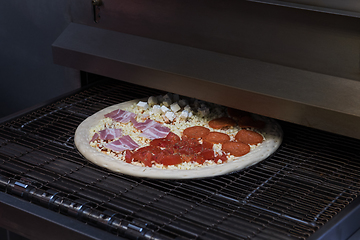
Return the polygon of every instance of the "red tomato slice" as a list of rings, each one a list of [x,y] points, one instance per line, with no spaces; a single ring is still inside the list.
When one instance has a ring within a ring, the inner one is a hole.
[[[215,158],[214,151],[211,149],[207,149],[203,150],[200,154],[205,160],[214,160]]]
[[[167,165],[176,165],[182,163],[182,159],[180,155],[178,154],[174,154],[170,155],[164,155],[161,160],[162,164]]]
[[[150,146],[165,147],[167,147],[172,144],[171,143],[168,139],[162,138],[158,139],[154,139],[150,142]]]
[[[223,163],[227,161],[227,157],[226,154],[220,154],[222,155],[217,155],[214,160],[216,163],[219,163],[219,160],[223,161],[221,162]]]
[[[191,160],[200,164],[203,164],[205,161],[204,157],[200,155],[194,155],[193,159]]]
[[[125,153],[125,159],[127,163],[131,163],[132,161],[133,155],[131,151],[130,150],[126,150]]]
[[[166,139],[173,143],[180,142],[181,140],[179,136],[172,132],[168,132],[170,133],[164,138]]]

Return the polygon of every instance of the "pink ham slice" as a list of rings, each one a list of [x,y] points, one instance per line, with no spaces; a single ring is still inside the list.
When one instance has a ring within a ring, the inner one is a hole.
[[[99,134],[97,133],[95,133],[90,141],[90,142],[94,142],[95,140],[99,139]]]
[[[120,129],[110,128],[109,128],[99,131],[99,136],[101,140],[113,140],[118,138],[122,136],[122,130]]]
[[[131,112],[126,111],[120,109],[116,110],[115,110],[103,116],[108,117],[114,120],[122,123],[126,123],[130,121],[130,120],[136,116],[136,114]]]
[[[139,147],[139,146],[129,135],[125,135],[119,139],[110,143],[106,144],[105,147],[111,150],[116,152],[120,152],[126,150],[133,150]]]
[[[167,127],[155,121],[148,119],[143,122],[136,122],[135,119],[133,119],[131,120],[134,125],[135,128],[142,131],[142,133],[138,136],[145,137],[151,139],[163,138],[167,136],[170,131],[171,130]]]

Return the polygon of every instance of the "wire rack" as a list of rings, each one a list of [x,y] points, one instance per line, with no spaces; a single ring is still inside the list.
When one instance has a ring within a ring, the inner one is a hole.
[[[164,93],[160,91],[118,81],[98,84],[64,99],[0,125],[0,190],[51,210],[94,226],[122,237],[137,239],[306,239],[356,198],[360,189],[360,141],[284,122],[280,122],[284,132],[284,140],[278,151],[267,159],[256,165],[233,174],[198,180],[171,181],[143,179],[114,173],[96,166],[86,160],[77,152],[73,139],[76,128],[84,119],[105,107],[125,101]]]

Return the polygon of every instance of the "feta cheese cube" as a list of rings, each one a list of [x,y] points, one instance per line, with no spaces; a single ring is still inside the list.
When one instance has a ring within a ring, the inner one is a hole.
[[[155,114],[161,114],[162,113],[162,109],[161,109],[160,105],[154,105],[152,109],[152,112]]]
[[[148,104],[149,106],[153,106],[157,104],[158,102],[156,97],[154,96],[150,96],[148,99]]]
[[[163,105],[167,107],[171,107],[170,106],[172,103],[171,99],[169,98],[164,98],[163,101]]]
[[[163,97],[164,96],[160,95],[158,96],[157,97],[157,102],[159,103],[163,102]]]
[[[177,112],[182,109],[181,108],[178,104],[179,103],[174,102],[176,103],[171,104],[170,107],[171,110],[176,113]]]
[[[210,109],[206,107],[200,107],[202,108],[198,108],[198,113],[201,117],[205,117],[206,116],[210,113]]]
[[[148,106],[147,102],[139,101],[137,105],[140,109],[145,110],[147,110],[149,108],[149,104]]]
[[[161,106],[161,110],[164,114],[165,113],[169,111],[171,110],[169,108],[165,106]]]
[[[185,111],[191,112],[192,110],[190,106],[188,105],[187,104],[184,108],[184,110],[187,110]]]
[[[188,101],[186,99],[182,99],[178,101],[179,106],[182,107],[186,107],[184,106],[188,105]]]
[[[167,94],[163,96],[163,100],[168,99],[170,99],[172,101],[173,100],[172,97],[173,97],[171,93],[167,93]]]
[[[166,118],[172,122],[175,118],[177,116],[172,112],[168,111],[168,113],[167,111],[165,115],[166,117]]]
[[[180,119],[182,120],[186,120],[189,116],[189,112],[187,110],[183,110],[179,116]]]
[[[198,108],[198,113],[201,117],[205,117],[210,113],[210,109],[206,107],[200,107],[202,108]]]

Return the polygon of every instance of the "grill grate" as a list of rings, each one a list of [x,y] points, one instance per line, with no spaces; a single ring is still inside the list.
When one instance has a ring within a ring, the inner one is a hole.
[[[285,134],[283,144],[275,154],[266,160],[243,171],[219,177],[198,180],[172,181],[142,179],[113,173],[93,165],[84,159],[74,147],[73,136],[78,125],[87,117],[105,107],[124,101],[164,93],[160,91],[117,81],[95,86],[0,126],[0,190],[77,219],[124,237],[143,239],[242,239],[306,239],[356,198],[360,190],[360,159],[359,140],[349,138],[295,125],[289,123],[281,122]]]

